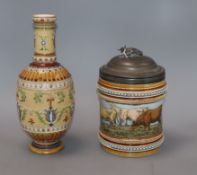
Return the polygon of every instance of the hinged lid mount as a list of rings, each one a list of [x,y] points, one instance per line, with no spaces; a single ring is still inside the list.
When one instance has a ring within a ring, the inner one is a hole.
[[[143,55],[143,52],[135,48],[128,48],[125,46],[118,50],[122,51],[121,52],[121,55],[116,56],[111,59],[107,64],[102,66],[100,69],[100,78],[101,78],[108,81],[116,83],[131,84],[141,84],[152,83],[161,81],[165,79],[165,70],[162,66],[158,65],[157,64],[152,58]]]

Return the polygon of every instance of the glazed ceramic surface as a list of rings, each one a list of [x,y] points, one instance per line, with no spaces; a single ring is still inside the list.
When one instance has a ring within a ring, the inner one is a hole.
[[[166,83],[164,79],[165,76],[162,68],[157,69],[164,74],[159,74],[160,77],[149,76],[147,81],[140,73],[140,79],[136,73],[140,68],[141,66],[146,65],[143,71],[152,75],[151,69],[148,70],[151,65],[152,64],[156,64],[147,58],[135,51],[128,59],[123,55],[114,58],[107,64],[100,68],[100,77],[98,83],[98,93],[100,104],[100,123],[99,140],[102,146],[106,151],[117,155],[129,157],[135,157],[148,155],[158,151],[164,139],[162,124],[162,111],[164,100],[166,93]],[[127,66],[126,70],[122,67],[117,67],[122,64]],[[135,64],[135,69],[128,70]],[[120,78],[121,72],[124,77]],[[158,67],[155,65],[151,68]],[[159,81],[154,82],[157,78]],[[126,63],[121,63],[121,60]],[[114,66],[117,70],[113,69]],[[117,63],[118,65],[111,63]],[[116,70],[118,73],[116,76]]]
[[[60,139],[69,128],[71,124],[74,108],[74,89],[71,74],[62,66],[56,62],[55,45],[55,29],[56,25],[55,23],[56,17],[53,15],[33,15],[34,31],[34,51],[33,62],[20,73],[17,83],[17,104],[20,122],[23,129],[33,140],[32,144],[30,145],[30,149],[34,152],[42,154],[47,154],[54,153],[64,148],[63,145],[60,141]]]

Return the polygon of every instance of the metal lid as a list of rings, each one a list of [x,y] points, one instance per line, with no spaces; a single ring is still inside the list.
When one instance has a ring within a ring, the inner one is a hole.
[[[118,50],[120,50],[122,54],[114,57],[105,65],[103,65],[100,69],[100,78],[101,78],[108,81],[116,83],[133,84],[141,84],[152,83],[161,81],[165,79],[165,70],[162,66],[158,65],[157,64],[152,58],[143,55],[142,51],[139,50],[135,48],[126,48],[126,46],[125,46]]]

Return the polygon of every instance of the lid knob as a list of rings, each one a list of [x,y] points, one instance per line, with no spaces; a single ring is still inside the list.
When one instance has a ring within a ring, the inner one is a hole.
[[[120,48],[119,50],[125,57],[126,58],[131,58],[137,56],[143,56],[143,52],[135,48],[127,48],[126,45],[125,46]]]

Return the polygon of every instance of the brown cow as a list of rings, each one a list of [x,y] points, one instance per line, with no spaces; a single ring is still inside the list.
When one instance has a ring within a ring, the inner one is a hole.
[[[139,116],[135,122],[134,123],[135,126],[143,125],[145,128],[149,128],[151,122],[152,123],[157,122],[155,121],[161,122],[161,115],[162,107],[159,107],[159,108],[148,110]]]

